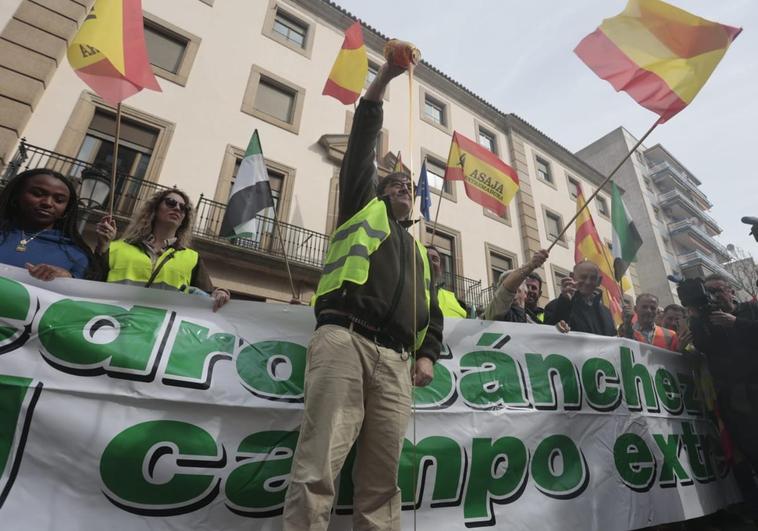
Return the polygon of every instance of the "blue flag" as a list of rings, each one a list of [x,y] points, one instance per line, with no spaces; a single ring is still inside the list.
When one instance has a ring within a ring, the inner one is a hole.
[[[424,160],[421,169],[417,189],[417,194],[420,199],[420,211],[426,221],[431,221],[430,210],[432,204],[431,200],[426,167],[426,160]]]

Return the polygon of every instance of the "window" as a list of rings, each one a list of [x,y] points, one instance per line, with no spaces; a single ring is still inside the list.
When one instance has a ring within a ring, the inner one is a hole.
[[[489,251],[489,262],[490,286],[495,286],[503,272],[514,270],[514,262],[513,258],[493,251]]]
[[[261,77],[254,103],[254,108],[259,111],[284,122],[291,123],[296,97],[296,92],[277,84],[273,81],[267,78]]]
[[[445,109],[444,105],[439,102],[428,96],[426,96],[424,104],[424,111],[425,115],[435,123],[441,125],[445,125]]]
[[[431,189],[438,192],[442,192],[445,194],[452,194],[452,183],[444,179],[445,169],[445,164],[433,158],[427,156],[426,163],[428,183]]]
[[[312,24],[304,17],[297,15],[288,8],[284,8],[277,0],[270,0],[263,27],[262,33],[273,40],[300,54],[310,58],[313,40]]]
[[[568,183],[568,188],[570,197],[574,200],[576,200],[578,196],[578,191],[580,184],[575,178],[569,176],[567,177]]]
[[[148,166],[152,156],[160,131],[126,118],[122,117],[117,168],[118,173],[128,175],[139,181],[145,178]],[[76,157],[92,165],[106,169],[109,173],[112,166],[115,131],[115,114],[101,109],[97,109],[92,120]],[[117,183],[117,188],[123,188],[127,184],[122,178]]]
[[[544,216],[546,230],[549,242],[552,242],[558,239],[558,236],[561,232],[563,228],[561,216],[559,214],[545,210],[544,212],[545,218]],[[564,237],[560,238],[559,242],[564,242]]]
[[[273,26],[273,31],[280,35],[285,39],[296,46],[301,48],[305,47],[307,32],[308,34],[308,26],[279,9],[277,9]]]
[[[536,162],[536,169],[538,177],[542,180],[552,184],[553,182],[553,177],[551,171],[550,163],[541,157],[538,156],[535,158]]]
[[[492,133],[483,128],[479,127],[478,130],[478,140],[479,144],[485,147],[493,153],[497,154],[496,136]]]
[[[305,89],[292,84],[286,80],[255,65],[251,69],[250,76],[243,100],[242,111],[294,133],[298,134],[305,93]]]
[[[610,217],[610,214],[607,201],[603,196],[596,196],[597,207],[599,214],[606,217]]]
[[[441,130],[446,133],[450,134],[449,105],[442,99],[427,92],[423,86],[420,86],[420,102],[419,111],[421,120]]]
[[[150,23],[146,23],[144,30],[145,40],[149,59],[151,64],[172,73],[177,73],[186,49],[187,42],[172,35],[162,32],[157,27],[153,27]]]
[[[570,273],[566,270],[561,269],[553,265],[552,267],[551,265],[553,278],[554,295],[557,299],[561,292],[561,283],[562,279],[568,277]]]
[[[444,280],[444,283],[447,288],[454,291],[456,282],[455,275],[456,277],[456,252],[455,237],[444,233],[442,233],[439,229],[434,233],[433,244],[439,251],[441,260],[442,274],[443,278],[437,280]],[[432,244],[432,229],[431,224],[426,226],[427,237],[427,241]]]
[[[367,87],[373,82],[376,77],[378,73],[379,67],[374,63],[369,61],[365,86]]]
[[[156,75],[180,85],[185,86],[201,41],[200,38],[166,21],[148,13],[144,13],[144,33],[148,56],[150,62]]]

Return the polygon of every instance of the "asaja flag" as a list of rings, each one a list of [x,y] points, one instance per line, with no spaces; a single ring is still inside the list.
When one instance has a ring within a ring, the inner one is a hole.
[[[619,190],[615,182],[612,182],[612,206],[611,210],[612,224],[612,249],[614,260],[614,276],[617,281],[621,279],[628,268],[630,263],[635,261],[637,252],[642,244],[642,239],[635,225],[624,204]]]
[[[455,131],[452,141],[445,173],[445,180],[463,180],[468,197],[472,200],[502,216],[506,214],[507,206],[519,189],[519,180],[515,170],[499,159],[496,155],[479,144]]]
[[[237,173],[221,226],[220,233],[221,237],[254,237],[258,229],[256,215],[263,209],[274,206],[267,169],[265,163],[257,130],[253,133]]]
[[[366,81],[368,72],[368,60],[363,38],[362,28],[360,22],[356,22],[346,30],[342,47],[338,54],[325,85],[322,94],[332,96],[344,104],[352,104],[358,99]]]
[[[145,88],[161,92],[160,88],[149,63],[144,34],[141,0],[97,0],[69,46],[67,53],[69,62],[77,75],[95,92],[110,105],[115,105]]]
[[[642,106],[658,114],[660,123],[664,123],[691,103],[712,73],[741,29],[710,21],[658,0],[630,0],[623,12],[602,22],[598,29],[583,39],[574,51],[584,63],[600,77],[608,81],[617,91],[624,90]]]
[[[420,199],[420,211],[426,221],[430,221],[430,211],[432,203],[431,200],[426,164],[426,160],[424,160],[421,167],[417,189],[417,194]]]
[[[589,209],[583,207],[586,203],[581,187],[577,187],[577,210],[579,214],[576,220],[575,255],[575,262],[578,263],[587,260],[597,265],[601,273],[601,286],[603,294],[603,302],[610,310],[616,324],[619,325],[622,321],[622,297],[621,288],[615,280],[612,268],[613,259],[608,248],[600,238]]]

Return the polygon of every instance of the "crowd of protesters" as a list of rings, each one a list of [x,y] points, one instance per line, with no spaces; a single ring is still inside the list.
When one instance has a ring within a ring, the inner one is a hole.
[[[284,511],[284,529],[319,529],[328,524],[334,496],[334,482],[354,442],[358,448],[354,519],[358,528],[399,529],[400,500],[397,485],[397,465],[410,410],[412,385],[423,386],[431,382],[442,341],[443,318],[477,318],[439,279],[442,275],[439,251],[430,245],[425,248],[409,234],[412,188],[409,175],[397,171],[379,180],[374,162],[375,143],[382,126],[382,96],[388,83],[405,69],[384,64],[358,106],[340,175],[339,227],[335,231],[314,300],[317,326],[308,351],[304,420],[295,454]],[[624,300],[623,322],[617,327],[609,309],[603,304],[600,269],[591,262],[578,262],[569,276],[561,280],[560,295],[541,308],[542,280],[537,271],[548,259],[548,251],[540,250],[522,267],[500,275],[492,301],[479,313],[482,319],[553,327],[565,334],[580,332],[605,336],[619,336],[705,359],[713,379],[720,417],[731,439],[745,497],[756,496],[751,487],[753,470],[758,468],[758,302],[737,303],[726,279],[716,274],[705,278],[703,285],[714,301],[712,308],[686,308],[672,303],[661,310],[657,295],[645,293]],[[96,225],[96,248],[92,250],[80,235],[77,192],[69,179],[54,171],[36,168],[18,174],[0,193],[0,263],[26,268],[36,279],[78,278],[175,291],[206,298],[215,312],[230,300],[229,291],[213,286],[201,257],[191,246],[193,207],[186,194],[176,189],[159,192],[144,203],[119,238],[115,220],[107,215]]]

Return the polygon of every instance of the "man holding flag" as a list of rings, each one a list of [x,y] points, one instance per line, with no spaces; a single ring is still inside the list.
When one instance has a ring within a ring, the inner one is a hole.
[[[341,170],[338,219],[339,226],[333,234],[316,294],[315,309],[317,325],[307,353],[304,412],[284,507],[284,531],[328,529],[336,479],[354,442],[358,450],[354,470],[354,530],[400,530],[401,498],[397,484],[399,459],[411,411],[412,385],[423,386],[431,382],[434,363],[441,349],[443,323],[426,249],[409,234],[412,183],[407,173],[393,172],[377,182],[374,147],[383,122],[383,92],[390,81],[405,72],[405,67],[388,63],[382,66],[357,108]]]

